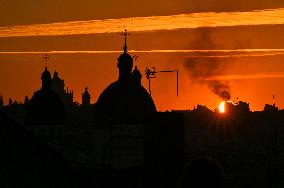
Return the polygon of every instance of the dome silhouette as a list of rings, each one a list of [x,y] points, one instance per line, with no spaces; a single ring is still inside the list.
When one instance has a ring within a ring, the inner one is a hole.
[[[136,66],[132,73],[133,63],[133,59],[127,52],[127,48],[126,39],[125,37],[124,52],[119,56],[117,66],[119,70],[119,76],[118,80],[109,85],[101,94],[98,99],[95,105],[95,119],[99,121],[105,121],[113,123],[133,123],[142,122],[146,117],[152,113],[156,112],[156,108],[154,102],[152,98],[145,88],[141,84],[141,80],[142,76],[140,72]]]
[[[57,93],[51,89],[51,75],[49,71],[48,71],[46,67],[44,72],[43,72],[41,77],[42,81],[42,88],[34,93],[33,97],[31,99],[28,103],[27,114],[27,124],[32,125],[56,125],[63,124],[65,114],[64,105]]]
[[[41,76],[42,84],[42,89],[50,89],[51,85],[51,75],[49,71],[48,72],[47,67],[45,67],[45,69]]]
[[[138,85],[131,81],[128,85],[118,81],[116,81],[111,84],[103,91],[95,105],[95,114],[96,118],[110,121],[116,123],[122,123],[141,122],[149,115],[154,112],[156,112],[156,108],[153,100],[147,91],[142,85]]]
[[[117,67],[120,69],[132,70],[133,64],[133,58],[127,53],[125,52],[119,56],[118,61]]]
[[[141,84],[142,75],[140,71],[138,69],[136,65],[135,68],[132,73],[132,77],[133,81],[139,84]]]

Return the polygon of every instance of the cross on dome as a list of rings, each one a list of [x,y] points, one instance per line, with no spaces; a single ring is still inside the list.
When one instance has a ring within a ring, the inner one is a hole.
[[[125,29],[124,33],[120,34],[123,36],[124,36],[124,48],[123,46],[124,53],[127,53],[127,36],[130,35],[127,31],[127,29]]]

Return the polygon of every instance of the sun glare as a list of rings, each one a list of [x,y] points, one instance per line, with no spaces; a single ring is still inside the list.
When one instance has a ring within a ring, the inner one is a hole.
[[[224,113],[225,111],[225,101],[222,101],[219,105],[219,111],[220,113]]]

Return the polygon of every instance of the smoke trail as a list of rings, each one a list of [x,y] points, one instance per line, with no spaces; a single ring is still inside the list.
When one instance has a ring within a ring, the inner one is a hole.
[[[185,65],[186,69],[189,73],[190,79],[201,84],[203,84],[207,85],[212,92],[217,95],[224,100],[230,100],[231,98],[231,91],[228,82],[219,80],[208,80],[208,78],[218,75],[221,66],[224,66],[224,63],[217,62],[216,59],[205,59],[201,58],[199,59],[193,58],[189,58],[186,63]]]
[[[218,58],[207,58],[207,56],[212,56],[211,52],[208,52],[204,57],[196,58],[189,58],[186,60],[185,67],[189,74],[189,77],[194,81],[200,83],[198,84],[203,84],[207,85],[210,90],[215,94],[224,100],[230,100],[231,98],[231,90],[229,85],[228,82],[220,80],[209,80],[208,78],[216,76],[220,74],[224,69],[226,65],[223,61],[218,61]],[[203,30],[198,33],[198,35],[194,45],[196,48],[201,49],[211,47],[209,48],[215,47],[214,42],[212,41],[210,36],[207,30]]]
[[[220,81],[216,80],[211,81],[207,82],[208,85],[212,92],[217,95],[221,98],[228,101],[229,100],[231,99],[231,93],[230,86],[225,82]]]

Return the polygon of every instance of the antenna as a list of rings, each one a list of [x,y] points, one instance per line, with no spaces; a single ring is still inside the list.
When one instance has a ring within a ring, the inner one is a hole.
[[[146,67],[145,73],[146,77],[148,80],[148,87],[150,89],[148,89],[151,96],[151,80],[152,78],[156,78],[156,73],[157,73],[155,69],[155,67],[150,68]]]
[[[146,67],[145,73],[147,80],[148,78],[149,92],[151,96],[151,80],[152,78],[156,78],[156,73],[158,73],[155,68],[155,67],[150,68]],[[176,94],[178,98],[179,92],[179,71],[178,69],[176,70],[162,70],[158,72],[165,73],[172,73],[176,72]]]

